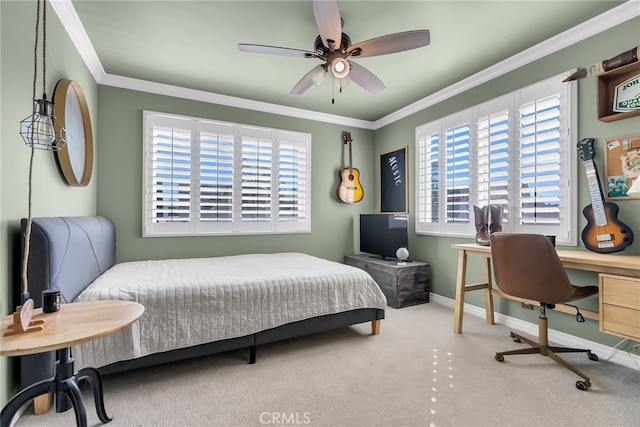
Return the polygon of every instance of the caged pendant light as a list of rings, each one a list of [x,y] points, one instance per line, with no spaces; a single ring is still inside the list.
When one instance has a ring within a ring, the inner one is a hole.
[[[50,151],[59,150],[65,145],[66,133],[65,129],[56,122],[53,109],[53,103],[48,100],[45,90],[46,82],[46,4],[41,7],[41,0],[38,0],[36,21],[34,51],[34,66],[33,89],[32,99],[34,99],[32,114],[20,122],[20,133],[26,145],[33,149],[49,150]],[[38,64],[38,44],[40,20],[42,14],[42,80],[43,94],[42,99],[35,99],[36,95],[36,88]]]

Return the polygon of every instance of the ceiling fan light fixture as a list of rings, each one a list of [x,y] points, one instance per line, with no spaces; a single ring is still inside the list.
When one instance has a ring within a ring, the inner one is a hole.
[[[331,68],[333,73],[336,78],[340,79],[344,78],[348,75],[350,70],[350,66],[346,59],[341,57],[336,57],[331,64]]]
[[[427,46],[430,42],[430,32],[426,29],[400,32],[377,37],[354,44],[346,33],[342,32],[344,22],[340,14],[338,0],[313,0],[313,10],[317,28],[319,33],[316,37],[313,46],[313,51],[306,51],[290,48],[240,43],[239,50],[249,52],[317,59],[321,60],[322,64],[306,73],[291,91],[291,95],[300,95],[313,86],[320,86],[326,73],[330,70],[334,78],[335,83],[341,91],[351,82],[374,94],[379,92],[385,88],[384,84],[377,76],[367,69],[348,59],[353,58],[380,56]]]

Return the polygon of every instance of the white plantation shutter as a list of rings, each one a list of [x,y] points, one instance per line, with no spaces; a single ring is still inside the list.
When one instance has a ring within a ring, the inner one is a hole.
[[[553,95],[522,104],[519,108],[519,174],[518,178],[519,186],[519,220],[521,224],[548,224],[557,225],[560,221],[560,168],[560,101],[558,93]]]
[[[307,145],[305,139],[298,134],[282,134],[278,146],[278,218],[280,227],[286,229],[296,227],[295,223],[304,223],[307,218],[307,195],[309,191],[308,182]]]
[[[416,133],[417,137],[416,154],[416,163],[417,219],[416,223],[420,231],[428,231],[436,229],[440,220],[440,201],[439,197],[440,181],[440,137],[439,126],[430,126],[432,127],[419,128]]]
[[[234,166],[235,162],[234,145],[234,126],[203,122],[200,128],[200,155],[199,159],[200,171],[199,200],[199,218],[202,223],[209,223],[204,228],[208,230],[229,231],[234,218],[233,204],[235,192]]]
[[[577,194],[571,190],[576,178],[576,138],[571,135],[576,123],[574,85],[562,83],[564,76],[556,76],[544,81],[425,125],[416,128],[416,232],[423,234],[465,235],[471,237],[475,234],[472,205],[483,206],[489,204],[502,205],[504,209],[503,231],[555,235],[559,244],[577,244]],[[440,217],[434,216],[433,207],[439,205]],[[433,173],[434,167],[442,159],[439,172]],[[434,218],[445,218],[438,223]],[[441,133],[443,140],[438,140]]]
[[[189,188],[191,177],[191,136],[190,131],[178,128],[158,127],[154,129],[153,175],[154,183],[153,188],[154,192],[153,203],[153,220],[157,222],[189,221],[190,215],[190,197]]]
[[[510,132],[509,113],[508,108],[500,111],[482,116],[476,120],[476,202],[476,206],[484,206],[489,204],[500,205],[504,207],[503,222],[508,222],[509,214],[508,204],[509,198],[509,179],[510,167],[509,146]]]
[[[242,173],[240,217],[242,221],[258,222],[264,221],[270,222],[272,217],[272,188],[273,170],[272,155],[273,145],[270,132],[264,132],[261,136],[260,132],[252,132],[248,135],[242,135],[241,140],[241,167]]]
[[[299,233],[310,231],[309,201],[310,181],[310,135],[305,134],[244,126],[144,111],[145,126],[144,195],[143,224],[145,236],[207,234]]]
[[[455,124],[445,129],[444,134],[445,188],[446,193],[445,204],[445,221],[448,223],[468,223],[470,215],[470,122],[464,122]]]
[[[166,118],[162,123],[146,122],[145,129],[147,144],[145,167],[145,200],[143,212],[146,232],[152,232],[163,229],[176,233],[188,231],[191,218],[191,199],[190,184],[192,176],[191,155],[193,146],[192,135],[192,124],[190,120],[179,118]]]

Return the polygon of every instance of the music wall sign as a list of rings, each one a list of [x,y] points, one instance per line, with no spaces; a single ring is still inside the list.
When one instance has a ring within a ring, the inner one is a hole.
[[[408,213],[408,208],[407,193],[408,187],[407,164],[407,146],[390,152],[380,154],[379,172],[380,170],[380,211],[384,213]]]

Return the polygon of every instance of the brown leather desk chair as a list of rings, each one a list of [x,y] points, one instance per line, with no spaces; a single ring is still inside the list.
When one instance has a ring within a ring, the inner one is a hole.
[[[556,304],[565,303],[590,296],[598,293],[598,286],[575,286],[571,284],[552,244],[546,236],[535,234],[505,233],[495,233],[491,235],[491,256],[493,265],[495,282],[501,291],[512,296],[540,302],[539,329],[539,343],[511,332],[510,336],[517,342],[523,341],[532,347],[516,350],[496,353],[495,360],[504,361],[504,355],[529,354],[538,354],[547,356],[584,379],[576,382],[576,388],[586,391],[591,384],[588,377],[560,357],[555,353],[574,352],[586,352],[590,360],[599,360],[590,350],[550,346],[548,342],[548,321],[545,312],[546,308],[554,308]]]

